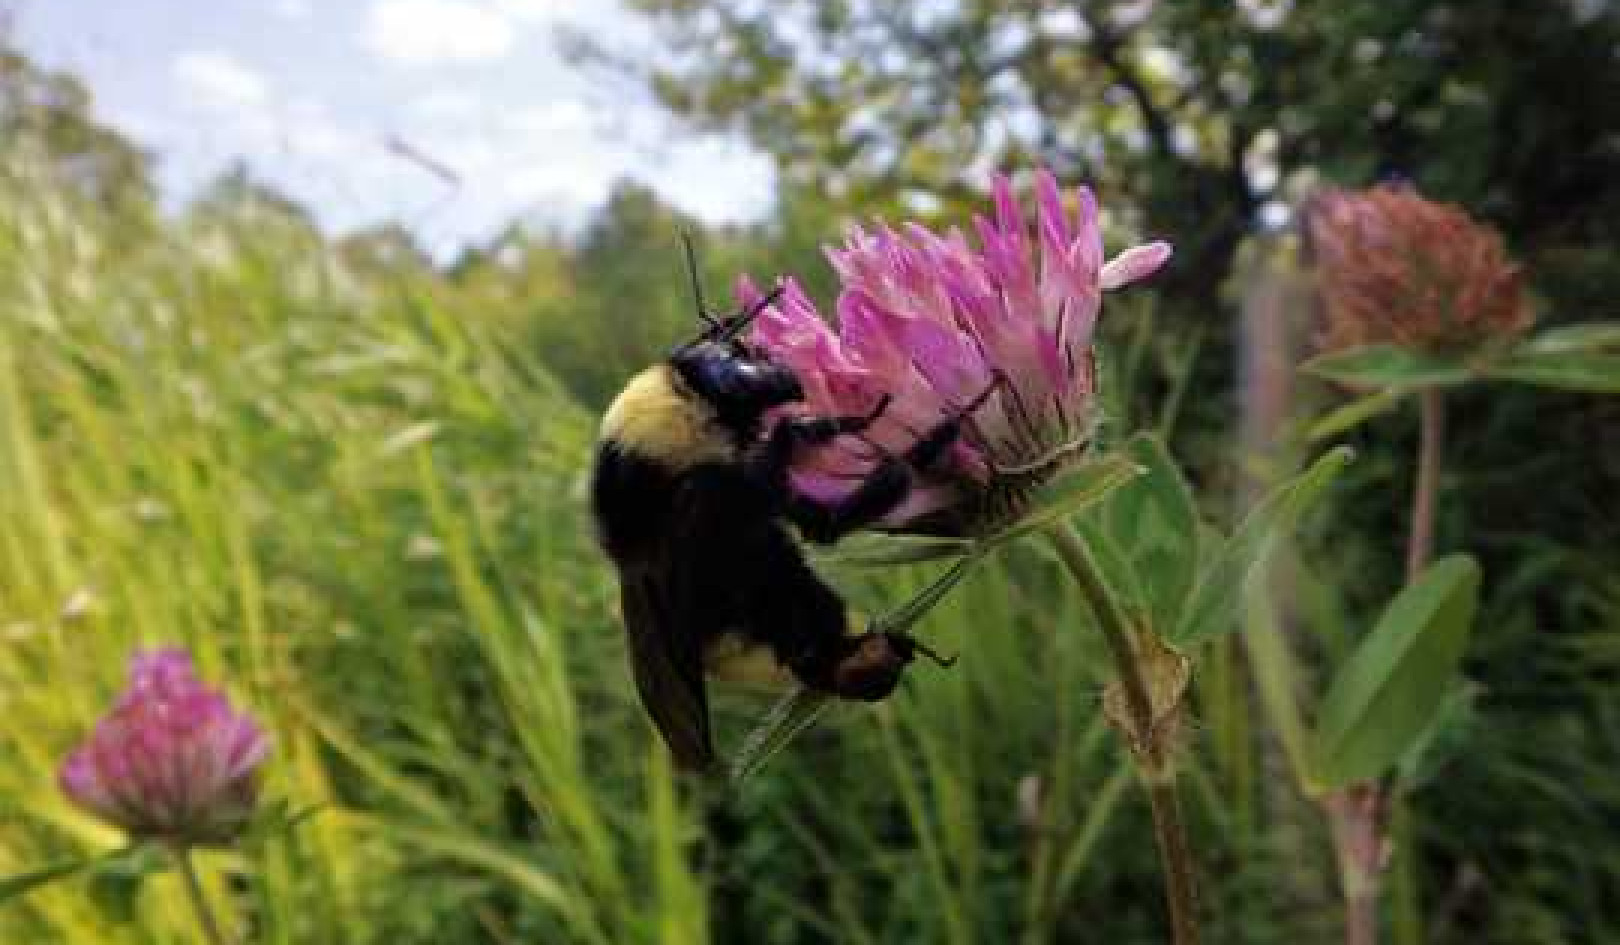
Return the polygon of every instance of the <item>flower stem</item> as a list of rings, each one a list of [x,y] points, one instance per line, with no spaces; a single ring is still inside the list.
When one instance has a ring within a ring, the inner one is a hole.
[[[1387,785],[1373,782],[1358,786],[1353,785],[1328,798],[1328,810],[1338,854],[1345,899],[1345,945],[1375,945],[1379,937],[1378,917],[1381,888],[1383,834],[1386,826],[1384,814],[1391,788]],[[1413,582],[1429,564],[1433,554],[1437,500],[1444,444],[1444,404],[1441,390],[1429,387],[1419,394],[1420,424],[1417,462],[1406,554],[1406,584]],[[1365,794],[1357,801],[1358,792]]]
[[[1175,945],[1195,945],[1199,941],[1195,873],[1176,794],[1176,770],[1171,746],[1160,744],[1154,734],[1157,730],[1147,682],[1126,618],[1102,578],[1092,554],[1081,537],[1064,524],[1048,532],[1055,549],[1078,584],[1112,655],[1131,722],[1143,743],[1132,745],[1132,752],[1147,790],[1164,877],[1165,892]]]
[[[1426,567],[1432,557],[1435,525],[1434,521],[1443,447],[1444,427],[1443,396],[1439,389],[1429,388],[1420,393],[1420,434],[1417,469],[1406,561],[1406,579],[1409,584]]]
[[[1170,908],[1173,936],[1172,941],[1178,945],[1195,945],[1198,941],[1196,880],[1192,865],[1192,858],[1181,816],[1175,780],[1148,783],[1148,792],[1156,840],[1165,874],[1166,897]]]
[[[207,901],[189,849],[185,847],[175,847],[172,851],[184,880],[187,892],[209,945],[228,945],[228,941],[222,932],[217,920]]]
[[[1347,945],[1375,945],[1379,937],[1378,920],[1380,893],[1380,876],[1383,843],[1381,826],[1384,795],[1382,787],[1373,781],[1342,788],[1326,796],[1322,802],[1328,817],[1337,859],[1344,902],[1344,940]]]

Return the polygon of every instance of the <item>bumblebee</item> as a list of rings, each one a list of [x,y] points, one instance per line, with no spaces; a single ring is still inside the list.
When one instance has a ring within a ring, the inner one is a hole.
[[[771,409],[803,400],[801,383],[791,370],[752,350],[740,339],[748,323],[781,294],[779,290],[723,321],[699,312],[708,328],[629,381],[603,417],[591,488],[598,538],[617,570],[634,680],[645,707],[681,768],[701,771],[715,760],[704,676],[796,681],[811,689],[849,700],[878,701],[889,695],[916,654],[934,655],[915,640],[901,634],[868,630],[809,566],[789,524],[808,540],[826,544],[877,521],[906,498],[914,470],[938,462],[960,434],[961,416],[946,419],[921,435],[904,454],[888,456],[843,500],[829,505],[792,493],[787,475],[796,450],[867,430],[889,405],[886,396],[865,416],[784,416],[765,422]]]

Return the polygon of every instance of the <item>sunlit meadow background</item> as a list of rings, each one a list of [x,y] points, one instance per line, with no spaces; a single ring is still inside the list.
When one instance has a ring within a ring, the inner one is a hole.
[[[629,687],[611,573],[593,546],[583,498],[596,414],[624,378],[680,338],[692,319],[676,234],[693,230],[713,298],[739,273],[798,272],[825,302],[832,282],[816,248],[853,216],[879,213],[958,223],[980,204],[988,170],[1040,162],[1101,187],[1114,237],[1161,236],[1178,243],[1177,261],[1152,288],[1110,301],[1102,334],[1111,405],[1105,437],[1154,428],[1169,438],[1212,522],[1229,522],[1258,487],[1305,454],[1289,432],[1343,394],[1293,378],[1315,308],[1286,224],[1314,183],[1407,179],[1497,225],[1528,268],[1542,324],[1613,319],[1620,285],[1620,14],[1608,2],[1419,2],[924,4],[642,0],[638,5],[671,51],[658,62],[614,62],[611,35],[572,37],[574,62],[652,85],[674,114],[743,133],[779,170],[774,208],[764,222],[709,227],[631,182],[570,228],[513,225],[451,253],[425,253],[408,226],[336,232],[260,174],[278,158],[260,153],[179,205],[159,197],[151,154],[101,120],[86,87],[10,48],[0,60],[0,876],[121,842],[68,805],[55,788],[55,766],[118,689],[131,647],[176,641],[268,724],[275,742],[264,795],[310,817],[203,860],[209,892],[253,943],[1150,942],[1164,935],[1145,807],[1096,708],[1106,666],[1082,608],[1041,554],[1005,554],[953,595],[919,628],[934,647],[963,656],[954,670],[919,666],[888,704],[842,710],[775,760],[726,810],[701,809],[673,777]],[[1466,664],[1477,706],[1439,767],[1401,802],[1383,915],[1390,942],[1577,943],[1620,939],[1620,399],[1493,386],[1454,397],[1438,546],[1474,549],[1487,581]],[[1200,859],[1209,940],[1236,943],[1327,941],[1339,936],[1339,902],[1321,814],[1294,791],[1253,694],[1240,636],[1202,654],[1184,799]],[[1299,536],[1287,576],[1295,644],[1311,665],[1331,665],[1398,583],[1415,418],[1399,409],[1342,434],[1359,458]],[[195,942],[174,874],[93,871],[0,904],[0,942]],[[729,745],[767,709],[769,699],[734,692],[719,701]],[[917,574],[848,592],[893,599]],[[432,154],[394,154],[432,178]]]

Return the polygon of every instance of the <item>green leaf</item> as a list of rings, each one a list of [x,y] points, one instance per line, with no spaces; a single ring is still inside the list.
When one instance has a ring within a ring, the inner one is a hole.
[[[1307,435],[1310,442],[1317,442],[1337,436],[1380,414],[1392,409],[1403,398],[1411,392],[1410,388],[1390,387],[1357,398],[1329,412],[1317,420],[1310,428]]]
[[[1550,354],[1607,350],[1620,350],[1620,321],[1605,321],[1564,326],[1539,332],[1524,343],[1519,350]]]
[[[1413,747],[1435,719],[1451,689],[1476,608],[1480,579],[1479,566],[1467,555],[1453,555],[1433,564],[1393,598],[1375,627],[1338,672],[1322,704],[1316,729],[1313,778],[1318,788],[1329,789],[1381,776]]]
[[[1158,633],[1174,625],[1196,576],[1199,557],[1199,519],[1193,494],[1179,469],[1158,437],[1140,434],[1130,440],[1122,451],[1144,471],[1110,495],[1101,513],[1115,544],[1133,571],[1143,607],[1152,617],[1152,625]]]
[[[1090,550],[1104,583],[1122,605],[1138,615],[1148,607],[1148,595],[1141,585],[1136,572],[1125,552],[1097,516],[1087,516],[1077,520],[1074,524]]]
[[[1312,466],[1262,499],[1251,511],[1204,568],[1169,640],[1182,648],[1233,630],[1237,625],[1237,612],[1246,584],[1281,536],[1292,528],[1302,514],[1349,463],[1354,453],[1343,445],[1324,454]]]
[[[976,565],[985,558],[982,552],[960,558],[904,604],[873,622],[872,629],[891,633],[904,634],[931,609],[958,583],[966,577]]]
[[[818,549],[813,553],[813,560],[819,566],[858,568],[873,568],[912,564],[965,555],[973,549],[973,541],[957,538],[883,534],[867,532],[849,536],[830,548]]]
[[[1398,782],[1408,788],[1418,787],[1433,780],[1455,758],[1464,752],[1477,719],[1477,702],[1483,686],[1464,678],[1449,689],[1430,723],[1400,760],[1397,769]]]
[[[280,835],[289,834],[305,822],[324,811],[329,805],[322,803],[310,804],[296,810],[285,797],[272,800],[261,800],[258,810],[249,825],[246,836],[246,842],[262,843]]]
[[[1282,748],[1295,782],[1303,787],[1309,783],[1311,768],[1311,738],[1299,701],[1301,673],[1299,663],[1284,635],[1277,604],[1263,588],[1250,588],[1244,599],[1245,608],[1242,637],[1248,657],[1249,672],[1261,707]]]
[[[1620,393],[1620,352],[1572,351],[1533,351],[1521,349],[1488,367],[1485,372],[1488,377],[1560,389],[1604,393]]]
[[[832,702],[832,697],[801,686],[794,686],[775,704],[758,726],[751,731],[740,747],[732,763],[730,777],[733,784],[741,784],[750,778],[799,734],[813,724]]]
[[[130,902],[142,880],[149,875],[167,868],[168,859],[161,850],[147,843],[132,842],[125,846],[93,856],[82,856],[65,860],[31,871],[0,879],[0,902],[87,869],[91,870],[89,889],[90,897],[107,912],[117,917],[125,917],[131,914]]]
[[[123,923],[134,922],[138,900],[143,885],[149,877],[170,867],[173,861],[166,852],[154,845],[137,843],[99,859],[88,876],[87,889],[89,897],[108,918]]]
[[[0,902],[22,895],[38,887],[74,874],[94,861],[90,858],[79,857],[51,864],[31,871],[0,878]]]
[[[1406,389],[1456,385],[1471,380],[1473,372],[1467,364],[1455,356],[1416,351],[1396,345],[1381,344],[1354,348],[1322,355],[1305,363],[1301,369],[1325,379],[1366,388],[1396,387]]]
[[[1046,529],[1050,525],[1102,500],[1119,487],[1139,476],[1145,471],[1127,456],[1117,452],[1079,466],[1075,470],[1040,489],[1028,508],[1020,518],[1004,530],[979,542],[981,548],[988,550]]]

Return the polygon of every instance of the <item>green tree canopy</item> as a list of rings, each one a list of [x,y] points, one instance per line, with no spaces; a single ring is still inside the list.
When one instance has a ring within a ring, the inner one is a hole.
[[[976,195],[988,168],[1043,161],[1065,176],[1095,181],[1129,225],[1176,241],[1178,261],[1159,283],[1180,308],[1207,315],[1245,234],[1260,221],[1270,201],[1290,201],[1322,177],[1355,186],[1378,177],[1409,177],[1432,195],[1465,203],[1499,222],[1526,252],[1589,268],[1582,246],[1613,242],[1620,217],[1620,150],[1612,146],[1620,110],[1620,19],[1611,3],[1522,3],[1511,0],[1324,0],[1164,3],[1124,0],[1064,3],[963,0],[918,4],[865,0],[635,0],[674,51],[646,76],[674,111],[712,126],[740,127],[778,162],[788,182],[817,188],[845,206],[869,209],[899,197],[920,210]]]
[[[0,23],[0,141],[5,142],[5,174],[44,175],[39,184],[93,206],[118,223],[149,228],[155,196],[147,154],[118,133],[96,120],[91,113],[91,96],[79,78],[43,69],[9,46]]]

